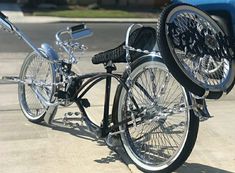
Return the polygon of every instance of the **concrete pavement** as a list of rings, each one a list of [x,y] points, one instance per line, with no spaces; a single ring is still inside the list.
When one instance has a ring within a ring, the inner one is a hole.
[[[130,171],[128,167],[122,162],[122,160],[118,154],[108,148],[102,140],[97,140],[93,135],[88,132],[86,127],[81,124],[78,128],[64,127],[48,127],[48,126],[32,124],[25,119],[19,108],[17,96],[17,85],[0,84],[0,132],[0,173],[43,173],[48,172],[65,173],[81,172],[108,173],[112,172],[115,173],[129,173]],[[16,53],[14,54],[0,53],[0,62],[1,67],[0,76],[7,75],[14,75],[19,73],[19,70],[23,60],[27,53]],[[102,110],[98,99],[95,103],[95,110],[90,109],[90,112],[96,113],[95,122],[99,120]],[[72,106],[69,108],[59,110],[56,119],[60,119],[66,111],[77,111],[76,106]],[[85,69],[87,63],[82,65]],[[101,90],[100,86],[98,89]]]
[[[12,85],[0,84],[0,142],[0,173],[32,173],[56,172],[60,173],[87,172],[97,173],[112,172],[126,173],[130,172],[135,173],[140,172],[126,157],[124,154],[117,154],[109,149],[102,140],[96,140],[94,136],[88,132],[86,127],[82,125],[76,128],[62,127],[51,127],[33,124],[27,121],[24,117],[19,108],[17,97],[17,85]],[[210,111],[214,118],[200,124],[199,136],[193,151],[186,163],[174,173],[197,173],[201,172],[210,173],[235,173],[235,156],[234,152],[235,148],[235,125],[234,107],[235,101],[235,89],[226,97],[218,101],[208,101],[208,106]],[[26,53],[0,53],[0,76],[5,75],[13,75],[18,74],[21,65]],[[103,90],[104,84],[101,84],[90,93],[87,97],[92,97],[93,103],[93,107],[88,110],[94,117],[94,121],[97,122],[101,119],[103,100],[99,100],[104,96]],[[96,52],[89,53],[81,57],[79,65],[75,66],[75,71],[79,70],[83,72],[91,71],[95,71],[103,69],[101,65],[96,66],[91,64],[89,56]],[[69,108],[60,108],[55,119],[60,119],[66,111],[77,111],[74,105]],[[119,70],[122,71],[123,66],[119,66]],[[113,90],[112,96],[115,94]]]
[[[111,172],[126,173],[131,172],[135,173],[139,172],[123,154],[117,154],[108,148],[103,141],[97,140],[87,131],[86,127],[81,124],[79,128],[59,127],[51,127],[29,123],[23,116],[19,108],[17,97],[17,85],[0,84],[0,173],[41,173],[48,172],[65,173],[82,172],[107,173]],[[176,173],[234,173],[235,171],[235,132],[235,118],[234,114],[235,110],[234,106],[235,102],[235,89],[228,96],[218,101],[208,101],[209,112],[215,117],[205,122],[201,122],[198,139],[194,149],[188,160]],[[24,58],[28,53],[8,53],[0,52],[0,76],[7,75],[17,75]],[[93,97],[94,104],[92,109],[87,111],[96,116],[92,118],[98,123],[101,118],[103,100],[98,99],[103,97],[103,83],[90,93],[89,97]],[[95,52],[88,52],[80,61],[79,65],[75,67],[75,70],[79,70],[83,72],[101,70],[103,65],[97,66],[91,64],[90,58]],[[10,18],[13,22],[22,23],[35,21],[39,22],[40,18],[28,18],[15,16],[9,14]],[[76,106],[68,108],[62,108],[58,111],[56,119],[60,119],[66,111],[76,111]],[[43,18],[40,22],[51,22],[56,19]],[[118,68],[122,71],[122,67]],[[115,94],[113,90],[112,96]]]

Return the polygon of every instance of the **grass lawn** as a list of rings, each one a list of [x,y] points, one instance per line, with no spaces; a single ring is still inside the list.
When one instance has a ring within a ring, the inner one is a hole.
[[[59,9],[61,10],[51,10],[35,11],[34,10],[33,15],[38,16],[49,16],[60,17],[79,18],[140,18],[153,17],[157,15],[153,13],[134,12],[129,12],[122,10],[111,10],[101,9],[97,10],[89,9],[67,9],[63,10]]]

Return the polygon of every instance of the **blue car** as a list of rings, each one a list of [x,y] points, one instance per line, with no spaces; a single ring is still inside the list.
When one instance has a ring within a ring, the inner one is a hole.
[[[210,14],[215,21],[224,29],[227,34],[232,35],[234,35],[235,31],[235,0],[192,0],[172,0],[173,3],[185,3],[193,5],[204,11],[205,11]]]

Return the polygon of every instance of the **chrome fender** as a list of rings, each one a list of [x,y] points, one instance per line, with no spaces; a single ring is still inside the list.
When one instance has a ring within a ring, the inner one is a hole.
[[[45,52],[46,58],[47,58],[51,61],[58,61],[59,59],[59,57],[57,53],[49,44],[45,43],[42,44],[40,49],[41,49],[44,54]]]
[[[41,46],[40,51],[44,54],[46,59],[47,59],[52,63],[53,71],[53,75],[54,77],[53,82],[57,83],[56,82],[56,73],[57,65],[56,63],[59,59],[59,57],[56,51],[48,44],[47,43],[43,43]],[[47,124],[51,124],[53,119],[54,119],[55,113],[57,109],[58,104],[57,103],[55,98],[52,98],[50,103],[47,103],[48,108],[47,109],[46,114],[44,118],[44,119]],[[55,85],[54,87],[54,92],[55,90]],[[46,104],[45,101],[44,103]]]

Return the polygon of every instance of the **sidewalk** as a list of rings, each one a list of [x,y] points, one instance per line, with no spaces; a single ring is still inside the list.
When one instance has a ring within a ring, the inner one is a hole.
[[[23,12],[22,12],[20,7],[16,4],[10,3],[0,3],[0,11],[11,18],[15,18],[15,19],[19,18],[23,18],[24,16]]]
[[[75,128],[55,128],[31,123],[26,120],[20,110],[17,97],[17,85],[0,85],[0,91],[1,95],[0,102],[0,156],[0,173],[43,173],[48,172],[65,173],[78,173],[82,172],[101,173],[141,173],[127,158],[122,152],[117,154],[109,149],[102,140],[97,140],[88,132],[86,127],[82,125]],[[235,118],[234,114],[235,110],[234,106],[235,100],[235,89],[226,97],[218,101],[208,101],[208,108],[214,118],[200,124],[199,135],[194,150],[184,165],[174,172],[177,173],[197,173],[201,172],[210,173],[235,173],[235,156],[234,152],[235,148],[234,144],[235,142]],[[0,53],[0,70],[0,76],[5,75],[17,74],[24,57],[27,53]],[[99,98],[104,98],[103,91],[104,84],[98,86],[88,94],[87,98],[92,97],[96,106],[88,110],[90,115],[95,115],[94,120],[98,122],[102,111],[102,106],[100,106],[103,101]],[[75,66],[75,70],[80,70],[84,73],[93,70],[102,70],[102,66],[92,65],[89,58],[84,55],[79,64]],[[72,112],[76,111],[76,107],[72,106],[68,108],[60,108],[57,114],[56,119],[61,118],[65,112],[71,111]],[[2,67],[12,67],[6,70]],[[114,90],[111,94],[113,98]]]
[[[157,18],[71,18],[57,17],[37,16],[24,16],[24,15],[20,8],[17,4],[4,3],[0,3],[0,11],[2,11],[7,17],[8,15],[9,20],[14,23],[47,23],[66,22],[83,22],[90,23],[88,22],[101,23],[152,23],[157,21]]]
[[[15,18],[11,17],[10,20],[11,21],[15,23],[48,23],[67,22],[73,22],[97,23],[153,23],[157,22],[157,18],[150,19],[144,18],[145,19],[141,18],[71,18],[55,17],[37,16],[23,16],[25,17]]]
[[[62,173],[78,173],[82,172],[101,173],[135,173],[140,172],[136,168],[123,158],[123,154],[117,154],[109,149],[103,141],[95,139],[91,134],[87,132],[87,128],[83,125],[79,128],[56,128],[29,123],[24,117],[19,107],[17,95],[17,85],[9,85],[5,84],[0,86],[0,145],[0,173],[45,173],[49,172]],[[235,99],[235,89],[228,96],[218,101],[208,101],[209,112],[215,117],[200,124],[199,135],[194,150],[184,165],[178,169],[175,173],[197,173],[201,172],[210,173],[235,173],[235,156],[234,152],[235,148],[235,125],[234,107]],[[18,74],[23,60],[28,53],[6,53],[0,52],[0,76]],[[21,11],[15,7],[11,9],[7,6],[3,7],[0,3],[0,7],[3,11],[8,12],[11,22],[23,23],[56,22],[67,21],[70,19],[41,17],[27,17],[21,16]],[[104,85],[94,89],[90,96],[96,95],[95,100],[96,107],[90,112],[98,118],[103,108],[99,104],[104,102],[99,99],[104,97],[102,92]],[[91,64],[88,53],[87,55],[80,59],[79,70],[86,72],[93,70],[103,69],[103,67]],[[60,108],[57,114],[59,119],[66,112],[70,111],[74,112],[77,109],[73,106],[68,109]],[[71,22],[75,22],[83,19],[71,19]]]
[[[17,96],[17,92],[18,86],[14,84],[0,84],[0,150],[0,173],[47,173],[51,172],[60,173],[80,173],[84,172],[97,173],[129,173],[131,172],[127,165],[123,163],[120,155],[108,148],[103,140],[97,140],[94,135],[92,135],[84,124],[75,127],[65,126],[49,126],[45,124],[36,125],[27,121],[20,109]],[[19,73],[20,67],[27,53],[0,53],[0,76],[9,75],[14,75]],[[103,95],[94,98],[97,100],[95,108],[90,110],[96,117],[94,118],[99,118],[102,113],[102,108],[99,102],[104,102],[97,98],[103,98]],[[60,108],[57,113],[56,119],[60,122],[65,112],[73,112],[77,111],[77,106],[72,106],[68,108]],[[87,69],[88,63],[84,62],[81,66]],[[96,93],[102,93],[102,85],[98,92]]]

